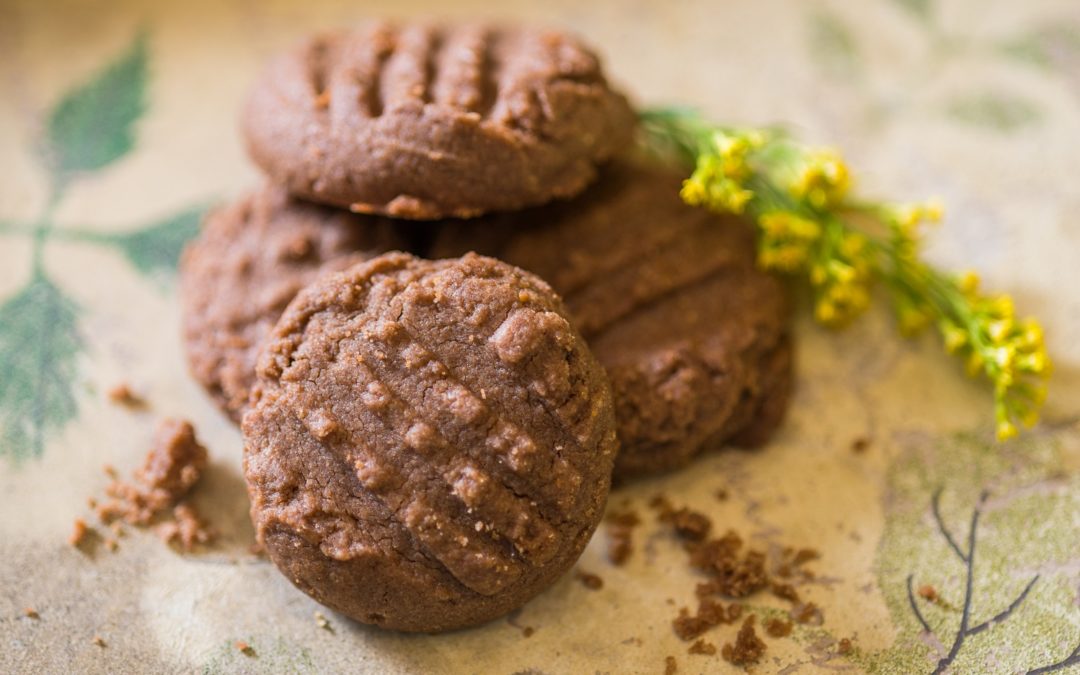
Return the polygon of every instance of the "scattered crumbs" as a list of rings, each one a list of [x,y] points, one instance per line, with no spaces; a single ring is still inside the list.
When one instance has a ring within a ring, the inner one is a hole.
[[[870,440],[865,437],[858,437],[851,442],[851,451],[856,454],[863,454],[870,448]]]
[[[715,498],[719,501],[724,502],[729,499],[729,493],[727,489],[721,488],[714,493]]]
[[[695,654],[711,656],[717,654],[717,649],[714,644],[709,643],[702,639],[698,639],[688,650],[688,654]]]
[[[940,597],[935,587],[927,584],[919,587],[916,594],[928,601],[936,603]]]
[[[74,547],[79,547],[85,540],[89,531],[89,529],[84,519],[80,518],[75,518],[73,525],[73,530],[68,539],[68,543]]]
[[[158,526],[157,531],[160,538],[167,544],[176,543],[184,552],[191,552],[197,544],[207,544],[216,536],[216,532],[203,521],[199,516],[193,505],[185,502],[177,505],[173,510],[173,519]]]
[[[576,575],[577,579],[587,588],[591,590],[599,590],[603,588],[604,583],[602,578],[598,575],[581,571],[578,571]]]
[[[143,527],[158,523],[157,532],[168,543],[175,543],[187,553],[197,544],[209,543],[217,534],[201,520],[194,508],[185,498],[198,481],[208,462],[207,450],[196,439],[194,429],[190,422],[166,418],[158,424],[151,447],[142,465],[129,481],[119,480],[115,468],[108,464],[102,468],[113,481],[105,488],[109,499],[102,504],[92,498],[87,501],[102,523],[110,526],[117,538],[123,534],[122,523]],[[116,540],[109,538],[104,544],[111,550],[116,550]]]
[[[105,648],[107,645],[104,639],[99,635],[95,635],[92,640],[93,644],[101,648]]]
[[[30,606],[24,607],[23,613],[25,617],[31,619],[36,620],[40,619],[40,615],[38,611],[34,608]]]
[[[665,675],[673,675],[677,672],[678,668],[677,662],[674,656],[669,655],[665,659]]]
[[[628,560],[632,552],[632,545],[633,529],[639,525],[641,521],[637,513],[631,510],[611,512],[605,519],[608,542],[608,558],[615,566],[621,566]]]
[[[254,650],[247,642],[240,640],[234,641],[234,648],[238,651],[246,656],[254,656],[255,654]]]
[[[536,631],[535,627],[529,626],[525,626],[522,630],[522,636],[525,638],[530,638]]]
[[[800,603],[800,598],[795,588],[790,584],[773,582],[771,585],[771,591],[775,596],[793,603]]]
[[[744,621],[736,637],[735,644],[727,643],[723,646],[721,654],[724,659],[733,665],[742,666],[758,663],[766,651],[767,645],[757,636],[755,628],[755,615],[750,615]]]
[[[697,615],[690,616],[688,608],[684,607],[680,610],[678,617],[672,621],[673,630],[679,638],[685,641],[689,641],[699,637],[710,629],[718,625],[735,623],[742,615],[743,609],[742,605],[733,603],[727,606],[720,602],[710,599],[700,599]]]
[[[712,526],[711,520],[703,514],[686,508],[681,508],[662,515],[660,519],[671,524],[679,537],[694,542],[700,542],[706,538]]]
[[[326,617],[320,611],[315,611],[313,615],[316,625],[320,628],[325,630],[332,631],[330,624]]]
[[[674,599],[670,597],[666,599],[665,603],[671,606],[674,606],[676,603]]]
[[[853,648],[852,642],[850,638],[843,638],[839,640],[837,647],[837,653],[842,656],[848,655],[852,652]]]
[[[145,400],[133,391],[129,385],[125,382],[121,382],[114,385],[106,392],[108,398],[111,402],[133,408],[141,407],[145,406]]]
[[[813,602],[797,604],[791,611],[790,615],[796,623],[801,624],[821,625],[824,621],[822,612]]]
[[[692,567],[709,575],[711,579],[705,585],[708,592],[736,598],[745,597],[766,587],[768,583],[765,553],[751,549],[742,554],[743,541],[734,531],[728,531],[724,536],[701,543],[690,548],[690,563]]]
[[[774,617],[769,619],[764,622],[764,626],[767,634],[772,637],[778,638],[787,637],[792,633],[794,625],[791,621],[785,621],[779,618]]]

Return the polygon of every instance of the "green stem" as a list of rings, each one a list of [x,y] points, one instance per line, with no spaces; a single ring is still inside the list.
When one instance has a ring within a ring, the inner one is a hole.
[[[40,217],[32,229],[33,240],[32,271],[34,278],[40,278],[44,276],[44,251],[45,245],[55,226],[54,217],[58,205],[64,191],[63,183],[54,179],[50,184],[46,205]]]

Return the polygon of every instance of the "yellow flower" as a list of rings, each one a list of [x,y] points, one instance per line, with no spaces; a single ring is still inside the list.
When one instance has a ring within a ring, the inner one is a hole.
[[[850,187],[851,181],[847,166],[836,151],[829,149],[816,149],[807,151],[804,156],[804,162],[790,187],[791,193],[798,199],[805,200],[816,209],[826,209],[842,202]]]
[[[975,271],[968,270],[961,275],[958,281],[959,290],[966,296],[972,296],[977,293],[981,282],[979,275]]]
[[[1005,441],[1017,436],[1018,430],[1015,424],[1006,416],[997,420],[996,434],[998,441]]]

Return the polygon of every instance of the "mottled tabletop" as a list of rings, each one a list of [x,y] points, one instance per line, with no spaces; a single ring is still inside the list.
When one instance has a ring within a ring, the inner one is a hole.
[[[0,646],[0,673],[664,672],[669,655],[680,673],[736,671],[717,655],[692,654],[671,628],[681,606],[695,607],[696,575],[680,546],[647,505],[656,493],[705,513],[761,550],[812,547],[822,554],[796,589],[821,609],[824,622],[797,626],[789,638],[772,638],[755,672],[931,673],[947,655],[952,673],[1080,673],[1080,213],[1080,8],[1074,0],[836,0],[504,2],[207,0],[181,2],[8,0],[0,5]],[[887,311],[873,311],[842,333],[816,327],[803,306],[797,314],[797,388],[785,425],[761,451],[719,451],[684,471],[616,490],[610,508],[641,514],[630,559],[614,567],[605,554],[608,525],[603,525],[577,567],[604,580],[593,590],[572,573],[510,618],[444,636],[408,636],[366,628],[325,610],[326,626],[313,617],[321,609],[248,548],[253,540],[240,468],[241,437],[188,376],[181,351],[175,277],[177,257],[207,208],[239,195],[260,180],[241,148],[235,120],[246,88],[263,60],[312,28],[433,13],[443,16],[516,19],[573,29],[598,47],[613,77],[640,103],[696,105],[716,119],[747,124],[785,123],[806,140],[844,150],[865,193],[905,200],[938,195],[948,208],[947,220],[929,235],[928,257],[945,268],[979,270],[988,289],[1011,293],[1020,312],[1041,317],[1056,366],[1043,423],[1013,442],[995,443],[990,392],[965,377],[932,337],[900,340]],[[169,415],[191,419],[212,459],[193,501],[221,533],[216,545],[184,555],[144,531],[129,531],[116,549],[75,550],[66,543],[75,517],[90,517],[85,498],[104,491],[106,462],[127,474],[146,452],[156,420]],[[106,392],[125,381],[148,400],[141,410],[115,405]],[[785,612],[785,601],[763,592],[746,600],[749,610],[765,617]],[[717,647],[734,640],[737,626],[726,624],[704,636]]]

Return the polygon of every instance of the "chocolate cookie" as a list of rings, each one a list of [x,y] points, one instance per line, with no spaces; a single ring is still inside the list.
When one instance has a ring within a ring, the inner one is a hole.
[[[678,196],[680,176],[663,168],[620,162],[606,169],[598,184],[577,200],[551,205],[525,213],[444,225],[436,236],[432,257],[459,255],[467,249],[493,255],[541,275],[564,299],[572,318],[609,375],[615,399],[620,450],[615,469],[617,478],[656,472],[684,465],[700,452],[731,442],[752,445],[764,442],[783,416],[791,383],[791,357],[785,297],[779,282],[756,268],[754,235],[749,223],[734,217],[717,216],[683,204]]]
[[[244,418],[245,470],[256,530],[276,565],[298,587],[322,603],[361,622],[407,631],[435,632],[476,624],[510,612],[547,587],[577,560],[603,513],[616,446],[611,396],[604,373],[566,317],[562,303],[548,285],[535,276],[494,259],[470,255],[454,260],[428,261],[393,252],[321,279],[301,292],[282,316],[261,354],[251,408]]]
[[[250,387],[254,381],[255,358],[262,341],[297,292],[324,271],[324,266],[341,267],[406,245],[405,239],[387,219],[355,215],[290,199],[280,188],[265,188],[209,215],[199,236],[186,248],[180,265],[183,335],[191,372],[223,410],[238,422],[247,403]]]
[[[398,26],[375,22],[352,31],[318,34],[272,63],[253,89],[242,120],[250,155],[266,172],[296,195],[362,212],[417,219],[474,216],[487,211],[517,209],[575,195],[595,178],[596,166],[630,143],[635,117],[626,99],[608,86],[596,56],[576,40],[559,32],[489,26],[442,27],[414,24]]]

